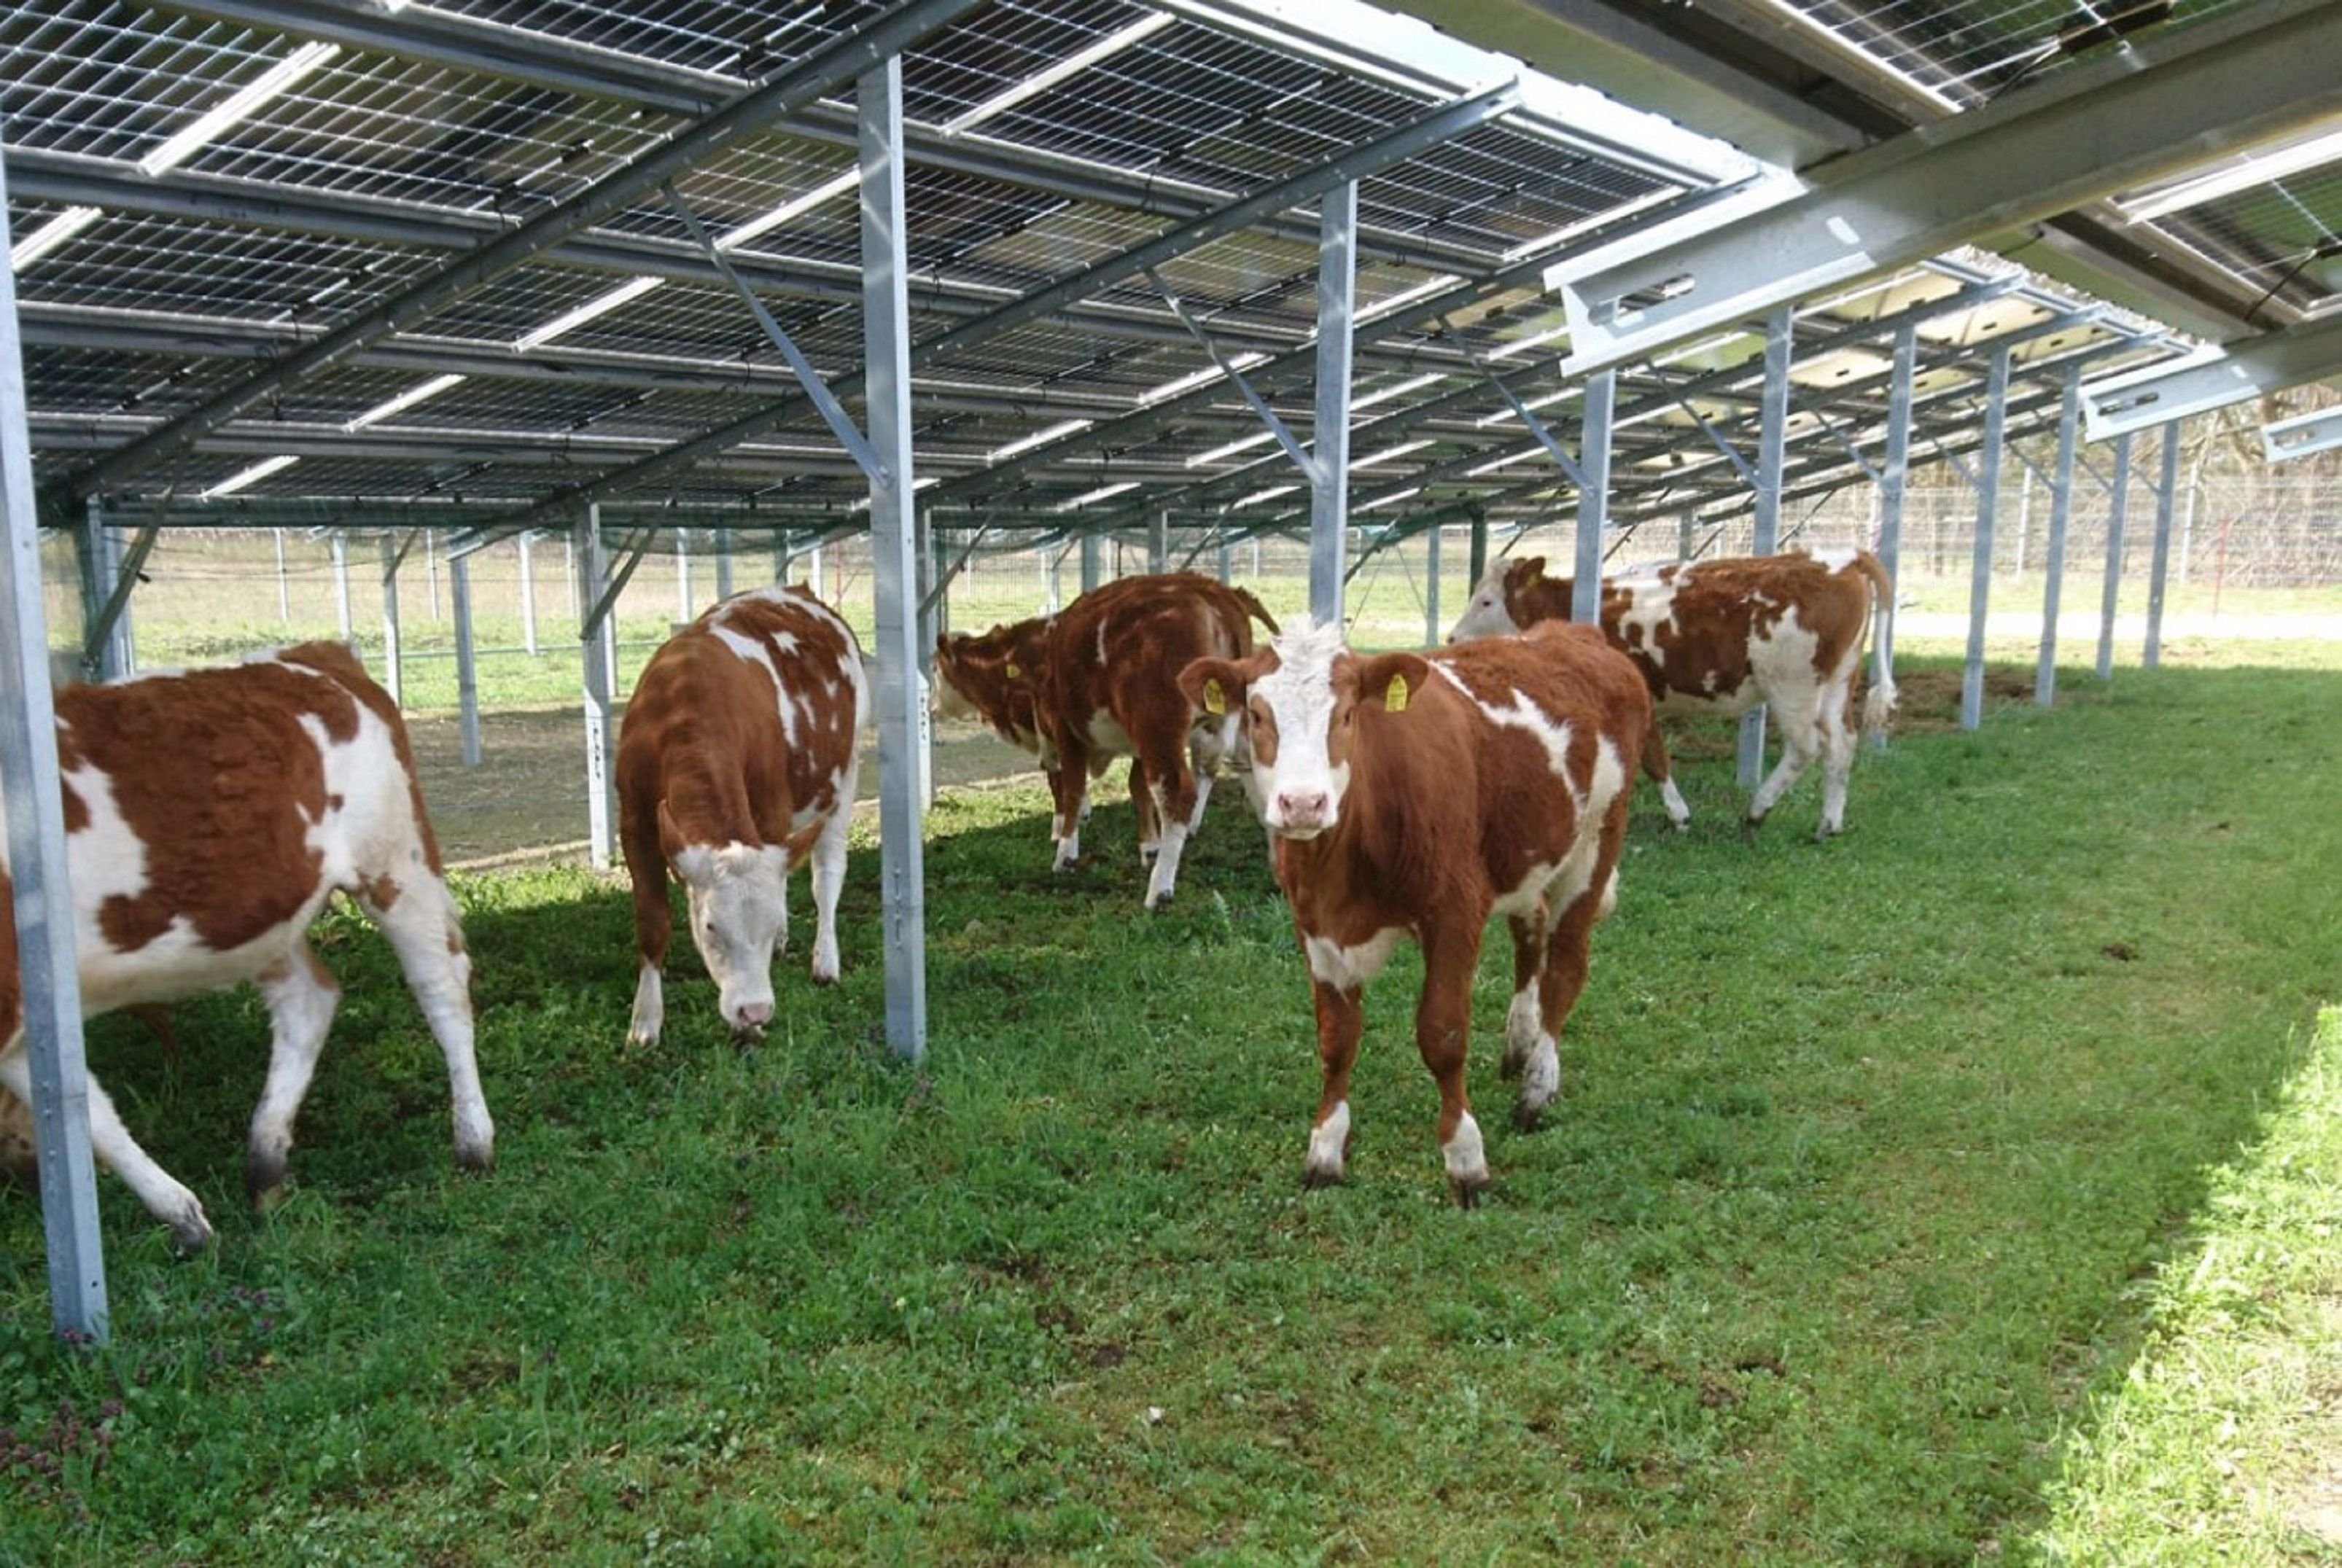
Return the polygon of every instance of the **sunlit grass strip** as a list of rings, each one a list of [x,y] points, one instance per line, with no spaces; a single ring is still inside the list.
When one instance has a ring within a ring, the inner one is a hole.
[[[2342,1006],[2322,1012],[2310,1056],[2249,1154],[2214,1174],[2198,1243],[2181,1252],[2157,1277],[2148,1343],[2120,1387],[2094,1407],[2073,1433],[2051,1520],[2038,1541],[2039,1558],[2048,1563],[2196,1565],[2232,1568],[2332,1561],[2342,1554]]]

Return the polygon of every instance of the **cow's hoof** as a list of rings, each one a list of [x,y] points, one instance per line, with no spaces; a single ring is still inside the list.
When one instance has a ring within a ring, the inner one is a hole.
[[[1485,1171],[1475,1174],[1461,1176],[1451,1174],[1449,1180],[1451,1194],[1457,1208],[1468,1212],[1477,1207],[1481,1197],[1489,1184],[1489,1178]]]
[[[493,1144],[485,1143],[472,1145],[458,1144],[454,1154],[458,1169],[475,1174],[486,1174],[494,1170],[494,1156]]]
[[[184,1255],[193,1256],[202,1253],[210,1243],[213,1233],[199,1203],[190,1196],[184,1209],[176,1214],[166,1218],[165,1222],[172,1233],[175,1249]]]
[[[1511,1118],[1513,1128],[1517,1134],[1527,1134],[1538,1132],[1544,1124],[1545,1104],[1533,1105],[1522,1100],[1514,1104]]]
[[[272,1206],[285,1181],[288,1156],[282,1151],[271,1153],[254,1148],[248,1151],[245,1166],[245,1180],[248,1200],[255,1212],[262,1212]]]
[[[1346,1180],[1345,1173],[1339,1169],[1328,1169],[1312,1165],[1305,1167],[1302,1184],[1306,1191],[1314,1191],[1343,1185]]]
[[[1759,816],[1750,816],[1744,819],[1741,829],[1741,837],[1744,844],[1752,844],[1756,843],[1764,819]]]
[[[1173,901],[1173,894],[1167,892],[1160,894],[1149,894],[1144,901],[1144,908],[1150,913],[1159,913],[1168,910]]]

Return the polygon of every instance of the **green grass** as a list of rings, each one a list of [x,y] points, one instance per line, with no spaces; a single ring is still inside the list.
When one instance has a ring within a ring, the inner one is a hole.
[[[101,1178],[116,1339],[88,1357],[52,1346],[34,1204],[0,1212],[0,1563],[1314,1562],[1855,1564],[2130,1559],[2084,1499],[2146,1346],[2167,1343],[2152,1282],[2195,1269],[2277,1107],[2307,1102],[2310,1028],[2342,945],[2334,674],[2170,668],[2068,682],[2060,709],[2002,706],[1976,735],[1921,726],[1857,764],[1845,838],[1815,846],[1811,782],[1744,844],[1728,762],[1686,765],[1696,829],[1678,838],[1639,794],[1616,916],[1597,934],[1592,983],[1564,1041],[1564,1099],[1539,1135],[1510,1134],[1495,1071],[1509,959],[1484,957],[1473,1072],[1496,1185],[1476,1214],[1446,1207],[1428,1082],[1410,1048],[1411,952],[1370,989],[1349,1185],[1304,1193],[1298,1181],[1316,1079],[1305,972],[1237,792],[1219,794],[1169,914],[1146,918],[1127,806],[1101,805],[1076,875],[1049,876],[1043,799],[1031,786],[946,797],[928,834],[931,1057],[915,1071],[885,1056],[874,852],[857,853],[842,912],[846,981],[820,993],[786,959],[773,1037],[746,1055],[723,1038],[696,958],[674,964],[668,1039],[654,1052],[622,1046],[633,970],[624,890],[566,869],[464,881],[498,1170],[484,1180],[453,1173],[441,1067],[378,940],[339,916],[320,946],[350,994],[303,1121],[291,1199],[263,1219],[239,1213],[240,1138],[261,1074],[262,1010],[241,995],[185,1008],[176,1066],[125,1021],[100,1021],[92,1049],[128,1121],[220,1223],[215,1251],[186,1263],[112,1178]]]

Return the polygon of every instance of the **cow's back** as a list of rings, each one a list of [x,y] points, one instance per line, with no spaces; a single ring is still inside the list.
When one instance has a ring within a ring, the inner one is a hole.
[[[1096,712],[1114,712],[1145,692],[1171,692],[1177,671],[1198,657],[1242,658],[1252,651],[1252,606],[1236,590],[1201,574],[1179,573],[1118,579],[1083,594],[1055,620],[1041,693],[1044,721],[1085,725]]]
[[[250,977],[287,952],[335,889],[395,901],[402,881],[437,881],[439,851],[423,811],[408,739],[395,705],[345,646],[315,643],[285,649],[235,666],[65,688],[56,694],[57,741],[85,1004],[93,1014],[139,1001],[167,1000]]]
[[[772,587],[737,594],[713,606],[657,650],[638,681],[622,722],[618,750],[619,784],[627,811],[656,813],[663,800],[696,842],[786,844],[852,798],[857,738],[869,707],[858,643],[841,618],[802,589]]]

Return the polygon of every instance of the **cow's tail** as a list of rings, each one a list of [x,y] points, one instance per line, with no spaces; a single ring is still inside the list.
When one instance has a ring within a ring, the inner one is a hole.
[[[1852,567],[1868,581],[1871,595],[1870,639],[1873,667],[1871,684],[1863,704],[1862,727],[1866,738],[1882,745],[1899,697],[1893,676],[1890,628],[1895,606],[1894,584],[1883,564],[1869,551],[1857,551]]]
[[[1231,585],[1230,591],[1243,605],[1251,617],[1260,622],[1273,635],[1282,630],[1274,617],[1251,592],[1242,587]]]

